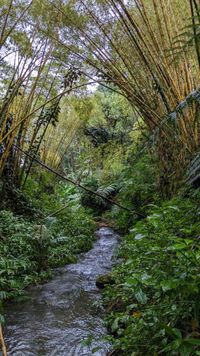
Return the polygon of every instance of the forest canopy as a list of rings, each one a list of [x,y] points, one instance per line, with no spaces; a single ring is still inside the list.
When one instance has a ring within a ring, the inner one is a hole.
[[[5,165],[8,158],[12,161],[12,168],[17,184],[22,185],[24,171],[29,171],[30,163],[16,148],[14,144],[32,154],[37,154],[45,144],[45,155],[52,155],[46,152],[51,149],[45,138],[56,125],[62,127],[62,107],[66,101],[73,106],[74,97],[88,96],[88,106],[90,99],[87,93],[90,87],[88,83],[99,83],[126,98],[130,106],[135,113],[134,117],[142,127],[141,133],[146,135],[151,142],[150,148],[157,157],[160,171],[160,188],[168,194],[174,193],[179,185],[190,160],[198,149],[199,135],[197,115],[199,108],[198,95],[188,96],[198,89],[198,74],[200,62],[198,31],[199,12],[196,1],[177,1],[170,2],[151,0],[143,0],[125,3],[121,0],[115,1],[108,0],[96,1],[46,1],[40,2],[36,0],[28,3],[23,1],[1,1],[1,77],[1,175],[5,169]],[[68,133],[55,146],[55,155],[61,159],[79,125],[77,120],[72,120],[71,113],[65,128]],[[90,110],[86,103],[84,110]],[[62,145],[62,153],[58,151]]]

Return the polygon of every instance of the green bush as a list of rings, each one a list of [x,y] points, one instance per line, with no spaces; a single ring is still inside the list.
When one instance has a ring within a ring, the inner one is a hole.
[[[109,337],[113,343],[113,347],[128,356],[133,355],[200,355],[200,349],[200,275],[199,271],[200,257],[199,227],[200,228],[198,203],[192,199],[185,199],[177,198],[164,204],[160,207],[154,207],[146,219],[137,223],[123,241],[119,251],[120,264],[113,270],[112,275],[115,281],[114,285],[106,287],[104,294],[104,302],[111,311],[107,317],[107,324],[113,335]]]
[[[58,191],[60,184],[59,182],[55,180],[53,176],[49,173],[41,170],[40,174],[33,174],[29,176],[26,182],[24,189],[25,194],[29,197],[34,207],[39,210],[45,214],[47,214],[61,207],[60,196]]]
[[[11,298],[21,294],[23,289],[31,283],[35,283],[41,279],[48,278],[51,274],[51,268],[76,261],[76,254],[80,252],[85,251],[91,248],[94,237],[94,223],[86,211],[80,207],[76,209],[69,209],[61,214],[57,219],[53,219],[53,223],[39,224],[34,224],[27,221],[20,217],[16,217],[10,211],[0,211],[0,281],[1,299]]]
[[[51,249],[51,254],[49,259],[51,266],[56,264],[63,265],[67,263],[73,262],[77,261],[75,255],[80,252],[83,252],[88,250],[92,247],[92,243],[94,239],[94,235],[95,225],[92,219],[85,209],[81,207],[77,207],[74,211],[69,209],[64,212],[60,215],[58,219],[53,220],[50,229],[53,237]]]
[[[29,284],[35,281],[46,265],[48,258],[48,249],[50,242],[50,236],[45,239],[36,234],[36,226],[35,226],[21,218],[14,216],[10,211],[1,211],[0,214],[0,287],[2,292],[4,290],[5,296],[12,297],[19,293],[21,290]]]
[[[142,215],[146,216],[150,208],[151,204],[157,203],[161,200],[157,191],[156,182],[155,176],[156,176],[155,170],[156,172],[155,164],[152,160],[148,155],[144,155],[135,163],[126,167],[123,171],[118,179],[118,184],[120,187],[120,192],[117,196],[117,201],[121,203],[123,206],[128,208],[133,211],[133,213],[120,209],[114,206],[113,207],[111,212],[104,215],[107,217],[109,217],[115,221],[116,228],[122,232],[122,233],[126,233],[131,225],[137,221],[141,219]]]

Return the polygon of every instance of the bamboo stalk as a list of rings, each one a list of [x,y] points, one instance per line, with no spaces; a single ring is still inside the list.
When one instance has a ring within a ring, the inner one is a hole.
[[[2,354],[3,356],[7,356],[7,352],[6,345],[4,339],[3,332],[1,324],[0,325],[0,342],[2,350]]]

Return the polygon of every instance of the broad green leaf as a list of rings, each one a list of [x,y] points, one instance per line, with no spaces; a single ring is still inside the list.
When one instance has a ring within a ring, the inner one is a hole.
[[[146,304],[148,299],[146,294],[140,289],[141,290],[138,290],[135,294],[135,296],[138,302],[142,304]]]
[[[161,285],[163,291],[165,292],[172,289],[176,288],[178,285],[179,284],[178,281],[170,280],[164,280],[166,281],[162,281],[160,284],[160,287]]]
[[[135,236],[135,240],[141,240],[146,236],[142,234],[138,234]]]

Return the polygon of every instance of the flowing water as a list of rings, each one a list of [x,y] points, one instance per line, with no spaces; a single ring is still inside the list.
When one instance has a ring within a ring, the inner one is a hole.
[[[105,274],[111,269],[113,262],[113,254],[119,238],[111,229],[103,227],[96,232],[97,239],[90,251],[81,256],[78,263],[69,265],[63,268],[57,270],[53,279],[47,283],[30,288],[28,293],[30,298],[26,301],[11,304],[6,311],[6,317],[7,325],[5,331],[5,338],[8,349],[9,356],[71,356],[106,356],[109,346],[106,342],[101,340],[106,331],[103,325],[102,314],[94,304],[100,297],[100,293],[96,287],[95,282],[98,275]],[[83,346],[83,340],[89,337],[93,337],[92,345],[88,346]],[[94,351],[96,347],[100,349]]]

